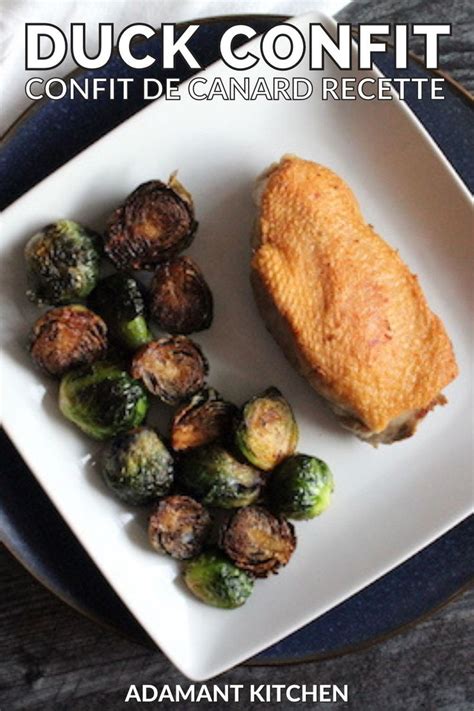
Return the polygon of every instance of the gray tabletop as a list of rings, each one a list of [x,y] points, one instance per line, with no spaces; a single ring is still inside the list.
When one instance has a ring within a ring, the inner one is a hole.
[[[19,709],[67,709],[71,711],[129,708],[138,704],[123,704],[129,684],[181,684],[186,687],[189,683],[158,651],[144,648],[100,627],[69,608],[41,586],[5,550],[0,549],[0,711]],[[350,704],[324,704],[324,709],[347,708],[364,711],[466,711],[474,709],[473,643],[474,593],[473,589],[463,593],[436,612],[395,636],[366,649],[333,659],[286,667],[238,667],[215,680],[218,684],[348,684]],[[474,88],[474,4],[469,0],[418,2],[411,0],[361,0],[350,5],[339,15],[340,19],[353,22],[450,22],[453,26],[452,37],[441,40],[441,67],[472,92]],[[170,704],[160,703],[162,709],[192,708],[186,704]],[[282,704],[279,708],[314,708],[313,704]],[[232,704],[232,708],[249,710],[263,706]],[[220,706],[202,703],[193,707],[203,711]],[[420,44],[412,43],[411,48],[420,55],[424,50]]]

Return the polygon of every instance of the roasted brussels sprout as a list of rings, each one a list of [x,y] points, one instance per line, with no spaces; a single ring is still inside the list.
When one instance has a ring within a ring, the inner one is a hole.
[[[129,504],[136,505],[146,504],[167,493],[173,481],[173,458],[156,432],[148,427],[139,427],[117,435],[107,446],[103,454],[102,465],[102,474],[105,481],[118,497]]]
[[[183,455],[178,465],[178,478],[184,487],[207,505],[227,509],[242,507],[255,502],[260,496],[263,479],[261,472],[249,465],[240,462],[221,446],[215,445],[197,449]]]
[[[259,506],[250,506],[237,510],[221,531],[221,544],[225,552],[239,568],[243,569],[257,577],[267,577],[269,573],[276,573],[279,568],[287,564],[296,546],[296,538],[293,525],[281,517],[276,517],[267,510]]]
[[[238,568],[221,553],[216,550],[203,553],[186,564],[184,572],[184,581],[191,592],[203,602],[221,608],[232,609],[243,605],[252,592],[253,588],[253,581],[246,573]]]
[[[234,405],[223,400],[213,388],[203,389],[177,410],[172,421],[171,430],[171,446],[176,451],[181,451],[206,445],[216,440],[221,440],[229,434],[237,410]]]
[[[31,237],[25,248],[28,286],[27,295],[30,300],[36,303],[58,305],[67,304],[82,300],[92,291],[98,281],[100,256],[99,247],[100,241],[98,235],[84,226],[70,220],[61,220],[47,226]]]
[[[191,196],[172,174],[167,185],[159,180],[152,180],[141,185],[127,197],[124,203],[114,211],[109,219],[105,236],[105,252],[114,263],[119,270],[141,269],[150,270],[159,262],[168,259],[186,248],[191,242],[197,228],[197,223],[194,218],[194,209]]]
[[[92,365],[72,371],[64,376],[61,381],[59,395],[59,407],[64,416],[73,422],[85,433],[96,439],[104,439],[141,424],[148,410],[148,398],[140,383],[134,380],[116,365],[105,361],[98,361]]]
[[[279,513],[293,519],[310,519],[320,514],[328,507],[334,487],[333,478],[331,471],[325,462],[315,457],[302,454],[297,454],[282,462],[270,477],[269,494],[272,508]]]
[[[118,273],[109,276],[101,280],[91,295],[89,303],[94,310],[102,316],[108,325],[110,337],[129,350],[135,350],[151,341],[153,337],[148,327],[145,315],[145,307],[143,297],[138,284],[132,277]]]
[[[156,268],[151,288],[151,314],[163,331],[175,334],[188,334],[206,329],[211,325],[213,314],[213,296],[199,267],[190,257],[180,256],[158,265]]]
[[[185,336],[166,337],[143,346],[133,357],[131,372],[133,377],[142,380],[146,387],[152,394],[156,395],[165,403],[173,405],[191,396],[203,388],[208,369],[207,361],[198,345]]]
[[[238,449],[250,463],[265,471],[270,471],[286,458],[294,453],[298,442],[298,428],[291,407],[277,388],[271,387],[260,394],[250,399],[242,408],[241,420],[237,427],[235,435],[235,442]]]
[[[59,376],[72,369],[80,366],[89,364],[104,357],[107,346],[107,328],[103,320],[93,312],[81,305],[71,305],[52,309],[38,319],[33,328],[30,346],[30,351],[33,361],[45,371],[54,376]]]
[[[204,506],[190,497],[181,495],[174,495],[162,499],[156,506],[150,517],[148,530],[149,540],[155,550],[166,553],[176,559],[181,560],[188,559],[199,554],[210,532],[211,526],[211,516]]]

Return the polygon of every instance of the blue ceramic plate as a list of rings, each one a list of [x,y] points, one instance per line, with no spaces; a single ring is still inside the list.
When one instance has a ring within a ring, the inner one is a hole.
[[[437,608],[469,584],[474,572],[474,518],[470,518],[396,569],[301,630],[261,653],[251,663],[259,664],[288,663],[335,655],[369,644],[402,628]],[[3,474],[0,525],[6,545],[31,573],[62,599],[86,615],[142,643],[153,644],[106,582],[56,511],[6,436],[2,433],[0,441]],[[40,101],[7,133],[0,158],[0,179],[3,187],[0,202],[2,209],[88,145],[143,107],[144,103],[139,95],[132,95],[127,102],[102,99],[95,102],[80,100]],[[416,101],[413,89],[407,94],[408,102],[468,186],[474,187],[474,169],[472,163],[472,104],[462,92],[446,83],[444,102]],[[193,51],[205,67],[218,58],[219,38],[233,21],[216,19],[206,22]],[[378,61],[379,67],[389,76],[426,77],[426,71],[413,60],[406,71],[395,71],[389,54]],[[88,76],[123,77],[140,75],[115,57],[105,69],[87,73]],[[266,16],[240,17],[261,33],[283,18]],[[151,53],[159,56],[160,36],[136,45],[136,55]],[[184,79],[190,75],[189,68],[180,67],[172,73]],[[162,79],[169,73],[154,67],[154,77]]]

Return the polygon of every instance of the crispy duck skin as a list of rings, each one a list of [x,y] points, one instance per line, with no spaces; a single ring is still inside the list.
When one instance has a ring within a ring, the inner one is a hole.
[[[284,156],[279,163],[272,166],[258,179],[256,192],[259,214],[253,239],[251,279],[258,307],[267,326],[290,361],[328,403],[342,426],[374,445],[393,442],[411,436],[422,418],[436,405],[447,402],[441,392],[457,375],[458,371],[453,349],[442,322],[429,308],[417,279],[409,270],[395,249],[385,242],[363,218],[355,197],[346,183],[328,168],[293,156]]]

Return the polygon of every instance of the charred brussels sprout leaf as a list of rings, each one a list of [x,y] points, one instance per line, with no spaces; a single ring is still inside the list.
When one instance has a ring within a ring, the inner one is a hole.
[[[218,552],[206,552],[186,564],[184,572],[184,581],[191,592],[202,601],[210,605],[222,608],[232,609],[243,605],[252,592],[253,588],[253,581],[246,573],[238,568],[222,554]]]
[[[200,448],[183,455],[179,465],[178,475],[183,486],[206,504],[211,506],[228,509],[246,506],[256,501],[260,496],[262,484],[262,474],[256,469],[249,465],[240,462],[221,446],[211,445],[207,447]]]
[[[310,519],[320,514],[328,507],[334,487],[333,477],[331,471],[325,462],[315,457],[299,454],[287,459],[274,471],[270,479],[269,492],[270,500],[274,510],[292,519]]]
[[[190,497],[181,495],[174,495],[163,499],[157,504],[150,517],[148,530],[149,540],[153,548],[159,552],[163,552],[179,560],[189,559],[199,554],[210,532],[211,526],[211,517],[204,506]]]
[[[235,438],[236,446],[248,461],[264,471],[271,470],[287,457],[294,454],[298,440],[298,428],[291,407],[277,388],[272,387],[251,399],[243,406],[241,420],[236,430]]]
[[[188,402],[179,408],[173,419],[171,429],[171,446],[176,451],[181,451],[206,445],[216,440],[222,440],[229,434],[236,414],[235,406],[221,399],[217,392],[210,387],[198,393]]]
[[[83,365],[87,365],[103,357],[107,347],[107,328],[103,320],[93,312],[81,305],[72,305],[51,309],[38,320],[33,328],[30,346],[30,351],[33,361],[41,368],[52,375],[59,376],[72,369]]]
[[[94,288],[98,280],[100,256],[99,247],[100,241],[97,234],[83,226],[70,220],[61,220],[47,226],[30,238],[25,249],[28,286],[27,295],[30,300],[39,304],[51,304],[56,305],[67,304],[84,299]]]
[[[124,203],[116,209],[109,219],[105,236],[105,252],[114,263],[119,270],[141,269],[150,270],[159,262],[168,259],[186,248],[191,242],[197,228],[197,223],[194,218],[194,209],[191,196],[172,175],[168,184],[155,180],[144,183],[128,196]]]
[[[153,341],[139,350],[135,355],[132,362],[132,376],[143,381],[146,387],[152,394],[156,395],[165,403],[173,405],[191,396],[203,388],[208,369],[207,361],[198,345],[185,336],[176,336]]]
[[[151,288],[151,312],[161,329],[173,334],[188,334],[206,329],[210,327],[213,315],[213,301],[212,294],[199,267],[191,258],[182,256],[158,265],[156,269]]]
[[[82,431],[96,439],[104,439],[141,424],[148,410],[148,397],[140,384],[114,364],[108,362],[100,361],[89,366],[66,374],[61,381],[59,395],[59,407],[65,417],[76,424]]]
[[[102,468],[103,479],[120,499],[134,505],[146,504],[167,493],[173,481],[173,458],[158,435],[153,429],[145,427],[140,427],[118,435],[109,443],[103,455]]]
[[[138,284],[133,278],[123,274],[114,274],[100,281],[90,297],[90,303],[93,309],[102,316],[108,325],[110,337],[129,350],[135,350],[152,340],[152,335],[147,324],[143,297]]]
[[[235,512],[224,528],[221,534],[221,545],[226,553],[238,567],[247,571],[257,577],[266,577],[270,573],[275,573],[282,566],[287,564],[296,546],[296,538],[293,525],[281,517],[276,517],[264,508],[256,506],[249,506]]]

